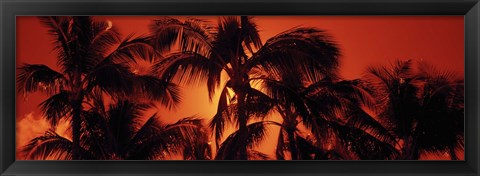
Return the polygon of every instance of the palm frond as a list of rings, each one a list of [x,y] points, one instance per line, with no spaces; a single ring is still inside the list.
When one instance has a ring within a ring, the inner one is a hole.
[[[94,65],[100,58],[103,53],[94,52],[95,50],[91,48],[92,46],[92,42],[95,37],[95,31],[101,30],[103,29],[94,29],[100,26],[94,26],[94,22],[93,17],[87,16],[72,16],[69,22],[68,31],[69,39],[68,48],[71,50],[67,51],[70,53],[58,53],[59,57],[58,63],[62,68],[64,73],[71,74],[76,74],[80,73],[85,74],[90,72]],[[64,55],[67,57],[62,57]]]
[[[307,98],[303,93],[303,86],[296,84],[297,83],[290,84],[290,81],[286,81],[282,80],[279,81],[267,78],[260,78],[262,81],[262,86],[269,97],[273,100],[277,102],[282,102],[284,107],[284,108],[288,108],[292,109],[301,116],[306,117],[310,116],[311,112],[309,108],[305,102]],[[272,104],[276,102],[270,101]],[[290,75],[293,77],[295,75]]]
[[[299,159],[304,160],[344,160],[345,158],[343,155],[333,149],[325,149],[321,147],[315,146],[312,142],[312,141],[306,138],[300,137],[302,136],[297,136],[296,141],[298,147],[299,145]]]
[[[48,34],[54,37],[53,44],[54,42],[54,49],[57,53],[59,59],[57,63],[60,65],[65,65],[70,62],[73,55],[72,49],[72,38],[71,33],[73,20],[72,17],[54,16],[44,16],[39,18],[41,23],[48,28]]]
[[[210,54],[212,47],[211,43],[212,39],[211,35],[214,33],[214,29],[208,25],[204,24],[208,21],[192,18],[188,18],[184,23],[178,20],[170,17],[164,17],[153,21],[155,22],[150,25],[150,30],[152,34],[152,40],[154,48],[158,51],[162,53],[172,50],[170,49],[178,43],[181,51],[186,52],[191,52],[199,54],[207,58]]]
[[[209,59],[198,54],[192,53],[185,52],[181,53],[175,53],[160,61],[154,64],[154,70],[161,74],[161,79],[171,82],[176,76],[180,85],[198,85],[203,82],[205,82],[209,79],[210,73],[220,73],[217,71],[222,69],[221,65]]]
[[[88,82],[87,89],[92,89],[98,87],[103,91],[108,94],[114,97],[124,97],[133,93],[134,87],[134,75],[130,71],[128,67],[124,65],[111,62],[103,62],[96,67],[87,77]]]
[[[214,97],[215,93],[215,92],[221,85],[221,77],[223,69],[224,68],[217,66],[219,67],[211,67],[210,71],[208,73],[207,83],[207,87],[209,95],[209,100],[212,101]]]
[[[248,160],[273,160],[273,158],[272,158],[268,155],[259,151],[250,149],[250,150],[246,151],[248,152]]]
[[[232,133],[221,145],[217,152],[217,154],[215,158],[217,160],[231,160],[239,158],[241,154],[237,152],[240,151],[241,146],[237,145],[237,144],[241,143],[240,138],[239,131],[235,131],[237,132]],[[262,141],[265,139],[267,132],[266,125],[271,124],[277,124],[274,122],[256,122],[251,124],[247,125],[248,132],[247,133],[248,135],[247,140],[248,148],[252,149],[252,148],[256,146]]]
[[[142,124],[140,120],[142,119],[143,114],[150,106],[149,104],[137,103],[126,100],[120,100],[114,104],[111,104],[108,111],[108,128],[111,132],[113,136],[119,143],[122,146],[126,145],[129,140],[133,138],[137,129],[141,128]]]
[[[394,146],[396,144],[396,140],[395,136],[393,136],[389,130],[385,128],[382,124],[360,108],[351,108],[351,111],[349,112],[350,116],[346,117],[346,126],[350,126],[354,128],[360,129],[371,134],[373,136],[381,141],[382,141]]]
[[[373,91],[377,100],[378,109],[383,109],[379,112],[379,116],[383,122],[384,121],[386,127],[394,131],[394,134],[398,136],[409,136],[414,127],[413,123],[420,113],[421,100],[417,93],[419,88],[416,82],[420,77],[416,76],[411,69],[411,61],[398,61],[393,64],[391,68],[385,67],[375,67],[369,68],[369,77],[366,78],[374,89]]]
[[[340,53],[336,45],[324,31],[313,28],[293,28],[295,29],[288,30],[273,37],[266,42],[252,57],[247,64],[248,69],[261,65],[264,68],[272,72],[281,72],[287,70],[302,68],[308,77],[311,77],[315,82],[317,75],[324,75],[330,77],[336,77],[335,71],[338,66],[338,58]]]
[[[266,118],[268,114],[272,113],[274,109],[274,107],[277,102],[277,101],[271,98],[262,92],[253,88],[249,88],[248,90],[247,88],[246,102],[245,107],[247,111],[247,116],[248,118],[255,117],[259,117],[262,119]]]
[[[56,93],[61,90],[65,83],[66,79],[62,74],[57,72],[45,65],[35,64],[25,64],[18,68],[19,72],[17,76],[18,91],[22,91],[24,94],[37,91],[41,91],[48,94],[52,94]]]
[[[121,43],[121,35],[111,21],[103,21],[91,20],[91,28],[89,28],[88,34],[91,38],[89,41],[88,49],[86,49],[85,53],[84,61],[81,68],[85,70],[84,72],[87,73],[94,69],[96,65],[100,63],[111,53],[116,51],[115,48],[117,46]]]
[[[135,86],[139,89],[136,91],[136,95],[143,95],[151,100],[159,100],[161,104],[169,109],[175,109],[182,99],[181,92],[180,94],[180,89],[176,84],[168,82],[164,80],[153,76],[145,75],[135,75],[134,78],[135,79],[134,83],[139,86]]]
[[[422,109],[421,114],[417,120],[418,124],[416,127],[414,136],[418,136],[418,144],[422,150],[430,152],[440,151],[447,152],[453,148],[462,148],[463,144],[464,126],[463,124],[464,120],[464,91],[457,91],[456,88],[463,90],[462,86],[458,87],[451,84],[450,81],[445,80],[438,82],[438,80],[432,81],[431,79],[424,88]],[[455,102],[453,101],[459,99]]]
[[[396,60],[396,61],[393,65],[392,63],[393,72],[396,77],[410,77],[412,73],[412,60],[408,60],[404,61],[400,60]]]
[[[193,117],[185,118],[180,120],[176,123],[166,127],[166,131],[173,130],[171,134],[181,135],[180,140],[183,144],[183,149],[182,153],[185,160],[210,160],[212,157],[212,150],[211,143],[208,136],[207,129],[202,126],[203,120]],[[166,135],[170,135],[170,132],[167,132]]]
[[[308,99],[305,100],[305,103],[311,112],[311,117],[302,117],[302,122],[314,135],[318,141],[327,141],[331,138],[331,134],[334,127],[333,123],[334,124],[339,122],[338,116],[344,113],[349,111],[353,107],[355,107],[360,104],[352,104],[348,99],[353,95],[343,95],[335,90],[334,82],[328,80],[320,83],[314,86],[319,90],[311,92],[306,91],[305,94],[307,94]],[[306,89],[310,89],[313,87],[309,87]]]
[[[97,87],[92,89],[91,92],[86,92],[85,97],[85,98],[87,102],[91,102],[90,107],[91,105],[90,109],[95,111],[101,114],[105,117],[107,116],[106,112],[106,101],[104,101],[103,97],[103,93],[101,89]]]
[[[112,49],[121,42],[121,36],[117,28],[113,25],[111,21],[98,21],[94,20],[96,21],[92,21],[92,33],[93,37],[91,41],[91,49],[89,52],[96,54],[94,55],[98,54],[100,58],[104,58],[105,54],[109,53],[111,49]]]
[[[348,127],[349,126],[336,125],[335,129],[336,129],[337,136],[347,148],[351,152],[358,156],[361,160],[380,160],[389,159],[391,160],[399,158],[399,152],[393,146],[378,139],[360,129]]]
[[[216,33],[215,40],[213,43],[213,49],[215,52],[217,58],[220,63],[228,63],[232,64],[232,67],[236,67],[241,64],[241,56],[243,59],[246,55],[242,43],[247,38],[249,34],[242,34],[243,30],[241,25],[242,25],[239,18],[235,16],[227,16],[225,17],[220,17],[217,24],[218,32]]]
[[[45,160],[47,159],[64,160],[68,160],[72,158],[71,150],[72,142],[69,140],[59,135],[52,130],[47,130],[44,135],[36,137],[29,142],[22,150],[23,153],[26,153],[26,159],[41,159]]]
[[[256,50],[262,46],[262,42],[260,38],[258,28],[254,21],[253,22],[253,17],[249,16],[241,16],[241,22],[242,36],[244,44],[247,48],[253,55],[254,52],[253,48],[254,46]]]
[[[148,120],[138,129],[137,129],[135,134],[126,147],[125,159],[141,159],[152,158],[156,157],[154,152],[159,152],[157,151],[153,151],[154,145],[153,143],[149,142],[149,140],[153,140],[153,136],[159,132],[164,125],[160,123],[157,119],[159,117],[155,114],[148,118]],[[166,146],[168,143],[157,138],[156,145],[162,146]]]
[[[122,40],[119,44],[116,49],[104,58],[114,61],[112,62],[131,62],[136,63],[136,59],[141,59],[152,62],[152,61],[163,58],[150,44],[150,38],[145,36],[134,37],[134,34],[130,34]]]
[[[405,61],[397,60],[393,63],[392,63],[390,68],[381,66],[376,66],[368,67],[367,70],[368,74],[367,78],[371,83],[376,84],[376,87],[385,87],[387,89],[383,91],[393,90],[401,84],[410,84],[408,82],[416,79],[413,73],[412,68],[412,61],[410,60]]]
[[[190,17],[184,22],[184,26],[182,31],[182,35],[180,38],[180,47],[181,51],[186,52],[194,52],[202,55],[207,57],[211,55],[212,50],[212,46],[213,36],[216,32],[215,28],[208,24],[208,21],[200,19]]]
[[[394,82],[391,82],[397,79],[391,74],[389,70],[388,70],[384,67],[374,67],[372,66],[367,68],[367,71],[370,77],[374,77],[373,78],[369,78],[369,81],[377,85],[376,87],[385,87],[388,89],[392,89]]]
[[[209,143],[204,141],[203,142],[199,141],[195,144],[192,145],[194,146],[187,146],[183,152],[183,156],[185,160],[211,160],[212,156],[212,151],[211,147]]]
[[[95,111],[96,109],[86,110],[81,112],[81,117],[80,140],[79,139],[80,146],[91,153],[91,155],[100,160],[111,160],[114,155],[116,151],[117,145],[116,141],[112,138],[106,117],[99,112]]]
[[[55,127],[61,119],[68,118],[70,118],[70,113],[72,112],[72,108],[73,108],[70,100],[71,96],[72,96],[70,92],[66,91],[61,91],[61,92],[50,97],[46,100],[44,101],[40,104],[42,112],[43,112],[47,120],[51,125],[53,127]]]
[[[148,119],[148,120],[138,131],[131,141],[127,158],[132,159],[162,159],[182,152],[186,145],[193,145],[197,142],[195,138],[202,135],[201,124],[201,120],[193,118],[184,118],[173,124],[167,125],[163,125],[157,118],[156,113]]]
[[[202,128],[201,130],[200,128],[200,135],[196,137],[194,141],[190,141],[189,144],[184,146],[183,155],[184,159],[187,160],[208,160],[212,159],[212,149],[211,144],[212,144],[209,140],[208,133],[207,135],[206,129]]]
[[[332,84],[328,84],[326,88],[330,89],[334,91],[336,95],[344,99],[349,103],[357,107],[361,107],[364,106],[370,109],[371,109],[375,110],[375,106],[377,102],[375,98],[365,86],[364,81],[356,79],[357,80],[345,80],[336,82]]]
[[[323,110],[319,110],[319,113],[314,112],[311,116],[307,117],[302,117],[302,124],[309,130],[319,143],[326,142],[330,139],[332,134],[332,130],[334,130],[335,126],[331,125],[336,123],[336,121],[329,119],[332,117],[321,112]],[[317,106],[311,106],[314,107],[319,107]]]
[[[324,107],[328,103],[334,103],[326,106],[331,108],[336,109],[335,113],[340,116],[340,119],[345,120],[346,124],[369,132],[376,137],[393,145],[395,144],[395,137],[377,120],[364,111],[363,106],[370,108],[373,108],[376,102],[372,95],[361,87],[361,80],[332,82],[318,82],[312,85],[307,88],[307,94],[320,94],[325,95],[332,94],[331,98],[326,99],[322,98],[320,99]],[[303,120],[309,122],[306,118]],[[324,101],[326,100],[333,100],[331,101]],[[330,116],[335,114],[328,114]],[[326,109],[321,112],[327,111]]]
[[[184,144],[182,145],[189,145],[194,144],[197,139],[197,137],[203,136],[202,121],[202,120],[194,117],[190,117],[188,118],[184,118],[173,124],[167,125],[164,128],[161,132],[161,135],[166,138],[169,138],[173,140],[172,142]]]
[[[224,117],[230,117],[231,112],[229,111],[228,106],[228,88],[225,86],[222,91],[219,100],[216,114],[215,114],[210,123],[209,126],[214,132],[214,136],[216,144],[216,147],[219,148],[219,144],[225,128],[227,118]]]

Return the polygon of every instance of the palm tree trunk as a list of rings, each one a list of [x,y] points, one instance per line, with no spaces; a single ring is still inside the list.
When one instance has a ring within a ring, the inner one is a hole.
[[[246,160],[248,159],[247,154],[248,137],[247,118],[247,110],[245,106],[245,100],[246,94],[244,91],[240,90],[238,91],[236,91],[236,92],[238,96],[238,111],[237,111],[239,123],[239,132],[240,138],[239,136],[241,143],[237,145],[239,145],[238,158],[240,160]]]
[[[72,105],[73,105],[72,110],[73,108],[72,121],[72,144],[73,142],[72,151],[72,159],[75,160],[79,160],[80,158],[80,138],[81,122],[82,104],[83,98],[82,91],[81,74],[80,69],[77,65],[75,72],[73,76],[73,91],[74,95]]]
[[[410,157],[410,144],[409,146],[410,142],[408,136],[404,136],[403,139],[402,151],[402,155],[401,159],[404,160],[408,160],[412,159]]]
[[[77,160],[80,159],[80,139],[81,117],[81,101],[75,100],[74,99],[73,106],[72,125],[72,140],[73,144],[72,149],[72,158],[73,160]]]
[[[404,138],[404,143],[402,149],[403,147],[402,155],[402,159],[405,160],[418,160],[420,156],[417,148],[415,144],[416,144],[416,139],[412,139],[412,137],[406,136]]]
[[[294,160],[298,160],[298,149],[296,144],[295,135],[294,131],[290,130],[287,131],[288,135],[289,145],[291,155],[291,159]]]

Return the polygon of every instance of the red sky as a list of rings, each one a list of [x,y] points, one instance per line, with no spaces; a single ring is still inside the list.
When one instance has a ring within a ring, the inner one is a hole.
[[[422,60],[440,68],[455,71],[459,76],[464,77],[464,21],[463,16],[292,16],[288,17],[282,16],[259,16],[254,18],[259,28],[263,43],[269,38],[283,31],[297,26],[316,27],[327,31],[339,45],[342,53],[340,69],[340,74],[346,79],[352,79],[359,78],[364,72],[367,66],[374,65],[386,65],[397,59],[403,59]],[[42,26],[36,17],[17,17],[16,27],[17,66],[23,63],[36,64],[44,64],[56,69],[56,56],[52,49],[52,37],[47,34],[47,29]],[[48,127],[41,120],[42,115],[37,106],[41,101],[45,100],[46,96],[36,93],[25,99],[21,94],[17,94],[17,145],[25,144],[27,137],[43,134],[43,129]],[[184,91],[184,100],[177,110],[169,112],[162,111],[161,116],[168,117],[166,121],[171,122],[175,121],[182,117],[197,115],[210,119],[216,111],[216,102],[210,103],[207,97],[205,87],[189,87],[188,91]],[[131,32],[139,35],[148,33],[148,25],[154,17],[141,16],[129,17],[122,17],[104,16],[97,19],[110,20],[120,31],[125,36]],[[40,119],[37,127],[26,128],[22,125],[32,124]],[[206,16],[200,18],[207,19],[215,23],[218,17]]]

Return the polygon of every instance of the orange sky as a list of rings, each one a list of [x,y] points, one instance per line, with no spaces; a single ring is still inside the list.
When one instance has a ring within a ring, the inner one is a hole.
[[[364,72],[367,65],[385,65],[397,59],[403,59],[422,60],[430,63],[440,68],[455,71],[463,78],[464,72],[464,21],[463,16],[297,16],[293,17],[277,16],[259,16],[254,19],[259,28],[263,43],[269,38],[283,31],[300,25],[304,26],[315,27],[326,30],[338,44],[342,53],[340,69],[340,74],[347,79],[359,78]],[[17,66],[22,63],[37,64],[44,64],[56,69],[56,56],[52,49],[52,39],[36,17],[17,17],[17,44]],[[166,112],[162,110],[160,114],[168,122],[172,122],[186,116],[196,115],[210,119],[216,111],[216,102],[209,103],[205,87],[189,87],[183,93],[184,100],[176,111]],[[17,94],[17,145],[25,144],[28,136],[42,135],[43,131],[38,129],[48,128],[40,121],[37,127],[26,128],[21,125],[34,124],[42,115],[37,105],[48,97],[38,93],[34,93],[25,100],[21,94]],[[148,24],[156,17],[138,16],[133,17],[105,16],[97,19],[108,19],[117,27],[124,36],[131,33],[139,35],[148,33]],[[215,23],[218,17],[210,16],[198,17],[199,18],[207,19]]]

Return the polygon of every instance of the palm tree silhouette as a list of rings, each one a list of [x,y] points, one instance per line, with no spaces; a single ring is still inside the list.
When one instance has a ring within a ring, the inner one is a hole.
[[[60,119],[71,119],[72,131],[72,159],[79,159],[81,154],[80,133],[84,105],[88,102],[93,91],[98,90],[109,95],[113,98],[123,97],[140,92],[150,93],[149,97],[159,97],[151,95],[162,95],[166,92],[171,95],[178,94],[170,85],[160,81],[154,82],[145,80],[149,77],[138,77],[129,71],[128,64],[138,58],[147,59],[154,59],[156,54],[148,43],[147,38],[141,37],[135,38],[131,35],[123,39],[111,22],[97,21],[88,16],[70,17],[50,17],[39,17],[40,21],[48,28],[48,33],[54,37],[54,48],[58,56],[58,65],[61,69],[60,73],[43,64],[25,64],[19,68],[19,74],[17,75],[18,91],[26,94],[30,92],[41,91],[51,96],[41,104],[41,109],[52,126],[56,126]],[[161,101],[165,104],[177,102],[174,95],[163,99],[172,98],[172,101]],[[153,92],[146,84],[162,88]]]
[[[323,93],[317,93],[315,102],[329,102],[333,105],[329,106],[335,110],[336,118],[334,122],[327,124],[333,132],[334,142],[339,153],[350,158],[355,159],[369,160],[376,159],[395,159],[399,156],[395,146],[397,142],[394,137],[379,119],[375,118],[376,114],[376,101],[366,82],[362,80],[357,79],[355,80],[343,80],[337,81],[332,84],[324,84]]]
[[[251,77],[252,72],[261,71],[272,73],[292,69],[292,66],[303,68],[311,75],[315,75],[319,73],[328,74],[335,71],[338,65],[338,58],[339,52],[336,46],[324,31],[313,28],[303,28],[297,27],[274,36],[262,45],[257,27],[252,18],[247,16],[237,17],[223,17],[216,26],[210,25],[202,20],[190,18],[184,21],[166,17],[155,21],[151,26],[153,45],[159,52],[168,51],[175,47],[179,47],[179,52],[172,53],[164,59],[156,64],[157,72],[162,75],[162,79],[170,81],[176,80],[184,84],[197,84],[205,81],[209,90],[210,100],[212,99],[216,89],[220,87],[223,72],[226,76],[226,84],[222,88],[217,112],[210,125],[214,130],[216,143],[219,143],[227,120],[222,115],[227,108],[230,100],[228,94],[229,89],[233,91],[237,107],[233,114],[238,127],[238,131],[236,143],[239,147],[233,153],[235,159],[243,160],[247,159],[249,137],[248,130],[249,115],[251,110],[247,108],[247,99],[253,99],[264,94],[252,87],[251,79],[264,79]]]
[[[289,152],[292,159],[399,159],[408,160],[419,159],[421,154],[432,153],[449,155],[452,160],[459,160],[456,151],[463,150],[464,95],[463,80],[455,78],[453,73],[440,71],[424,63],[416,70],[412,68],[412,61],[397,61],[390,67],[370,67],[366,78],[362,80],[342,80],[337,74],[339,51],[336,45],[324,31],[314,28],[296,27],[276,35],[262,44],[257,27],[252,17],[231,17],[220,18],[218,25],[212,25],[203,20],[191,18],[182,21],[167,17],[156,20],[150,27],[152,34],[148,37],[134,37],[130,35],[122,39],[116,28],[109,22],[96,21],[93,17],[40,17],[41,22],[46,26],[54,38],[60,72],[41,64],[25,64],[20,67],[17,77],[18,91],[24,94],[39,91],[51,96],[40,104],[42,111],[53,128],[35,138],[23,149],[29,159],[39,158],[116,160],[121,159],[164,159],[174,156],[181,156],[188,160],[211,159],[272,159],[267,155],[254,149],[268,136],[268,125],[280,126],[276,155],[278,159],[284,159],[285,150]],[[212,158],[212,149],[201,120],[192,117],[183,119],[173,124],[163,124],[156,113],[144,120],[144,111],[151,108],[151,104],[142,103],[144,99],[158,101],[168,108],[174,108],[182,99],[175,83],[187,85],[206,84],[211,102],[217,89],[221,90],[216,113],[209,125],[215,138],[216,157]],[[143,75],[131,71],[131,67],[139,58],[154,63],[152,73]],[[54,131],[60,120],[70,121],[72,138],[61,136]],[[227,123],[234,123],[238,129],[221,142]],[[282,123],[266,120],[273,113],[279,113]],[[300,133],[302,126],[307,129],[307,136]]]
[[[247,153],[247,159],[256,160],[260,159],[262,160],[271,159],[269,156],[261,152],[255,150],[254,148],[259,146],[260,142],[264,140],[268,136],[267,125],[275,124],[276,122],[266,121],[261,121],[259,122],[255,122],[247,125],[247,150],[246,155]],[[216,154],[215,159],[218,160],[234,160],[239,158],[237,153],[231,151],[239,151],[242,146],[237,144],[241,143],[240,133],[239,129],[226,138],[220,146]]]
[[[361,159],[375,159],[379,157],[375,154],[385,154],[381,157],[393,159],[396,155],[394,148],[392,147],[395,143],[394,137],[376,120],[367,113],[365,109],[373,104],[372,96],[360,86],[359,80],[333,80],[324,78],[306,87],[295,87],[294,84],[283,84],[288,88],[277,93],[277,95],[285,97],[281,101],[283,105],[291,102],[289,106],[283,106],[280,111],[284,120],[282,126],[277,149],[282,148],[284,140],[283,135],[288,137],[288,147],[290,151],[292,159],[312,159],[311,155],[314,154],[313,159],[330,159],[351,158],[350,154],[355,154]],[[309,130],[308,135],[303,137],[298,134],[300,123]],[[386,151],[373,150],[373,146],[384,149]],[[314,153],[308,150],[316,150]],[[351,151],[346,153],[341,151]],[[310,153],[310,155],[305,155],[305,153]],[[363,154],[358,152],[366,152]]]
[[[283,150],[287,147],[293,160],[300,159],[332,159],[347,158],[349,154],[335,150],[342,148],[354,149],[358,147],[358,151],[352,150],[363,159],[371,159],[373,155],[360,155],[356,152],[363,151],[370,146],[352,146],[362,142],[357,140],[358,138],[373,141],[371,145],[382,146],[393,144],[395,140],[381,124],[365,112],[364,108],[372,107],[374,103],[373,97],[363,88],[360,80],[340,80],[335,74],[310,76],[302,71],[302,69],[294,69],[275,75],[269,74],[270,80],[264,82],[263,86],[270,90],[267,94],[275,99],[277,110],[280,114],[283,120],[281,125],[277,149],[277,158],[284,159]],[[305,126],[309,132],[306,136],[300,135],[300,126]],[[352,138],[345,134],[355,133],[358,137]],[[336,141],[344,141],[345,144],[335,145]],[[287,137],[288,145],[286,146],[284,136]],[[358,141],[351,141],[353,139]]]
[[[409,160],[414,160],[419,158],[421,153],[438,153],[443,154],[448,153],[453,160],[459,159],[454,150],[464,148],[463,138],[464,106],[463,80],[456,79],[454,74],[450,72],[440,71],[429,65],[424,63],[420,63],[418,70],[412,69],[412,60],[398,61],[393,64],[391,68],[383,67],[373,67],[369,68],[370,77],[368,78],[379,102],[379,108],[384,110],[379,115],[384,121],[385,126],[391,130],[396,137],[400,146],[401,154],[400,159]]]
[[[312,123],[315,117],[322,118],[326,116],[313,116],[313,112],[315,107],[311,107],[313,101],[305,92],[311,87],[307,87],[309,83],[314,81],[310,79],[330,79],[338,76],[334,73],[327,75],[323,74],[310,77],[300,68],[296,68],[273,74],[257,72],[255,76],[263,78],[260,83],[267,93],[272,99],[268,101],[263,100],[256,103],[263,103],[256,106],[270,107],[272,103],[264,104],[267,102],[273,102],[275,109],[279,114],[282,120],[282,124],[272,123],[280,127],[280,131],[277,143],[277,149],[276,153],[278,159],[284,159],[284,151],[286,150],[290,152],[290,156],[292,160],[305,159],[311,159],[311,155],[306,155],[307,151],[303,152],[304,149],[309,151],[316,150],[322,151],[322,149],[306,143],[314,141],[314,140],[304,139],[307,137],[313,137],[308,135],[304,137],[298,134],[301,131],[299,127],[303,124],[310,130],[316,132],[315,135],[317,139],[321,135],[325,136],[328,132],[327,128],[319,130],[319,126],[316,126],[316,123]],[[324,108],[325,112],[321,112],[324,113],[333,112],[333,109]],[[333,116],[328,116],[329,120]],[[327,121],[328,119],[323,119]]]
[[[202,150],[190,147],[204,144],[207,138],[206,133],[202,126],[202,121],[194,118],[184,118],[173,124],[166,125],[162,123],[157,115],[155,114],[144,120],[144,111],[151,107],[150,105],[136,103],[126,100],[122,100],[109,106],[107,110],[98,106],[87,111],[83,111],[80,142],[81,143],[80,154],[80,159],[111,160],[126,160],[165,159],[182,153],[185,158],[202,159],[209,159],[210,154],[205,152],[206,148],[198,148]],[[73,143],[71,140],[59,135],[53,130],[49,130],[42,136],[34,138],[30,142],[23,150],[26,154],[26,159],[72,159],[73,152],[71,147]],[[101,104],[102,102],[102,100],[95,100]]]

